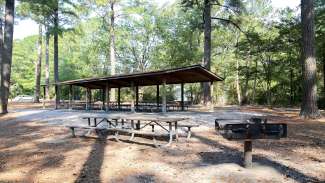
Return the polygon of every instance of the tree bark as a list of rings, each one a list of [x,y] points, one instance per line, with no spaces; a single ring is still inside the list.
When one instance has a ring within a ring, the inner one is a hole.
[[[292,106],[294,102],[294,91],[293,78],[294,74],[293,76],[293,67],[292,63],[291,54],[289,59],[290,63],[290,105]]]
[[[3,86],[3,82],[2,78],[3,72],[3,57],[4,59],[3,54],[4,54],[3,45],[3,20],[0,16],[0,114],[3,113],[2,110],[2,106],[4,98],[2,95],[4,89]]]
[[[54,81],[55,83],[56,84],[59,82],[59,78],[58,61],[58,33],[59,25],[58,8],[58,4],[57,7],[54,12],[54,29],[55,27],[54,36],[53,35],[54,39],[53,45],[54,47]],[[58,106],[60,102],[60,89],[58,85],[57,85],[55,85],[56,89],[56,93],[55,102],[56,103],[55,108],[57,109]]]
[[[323,92],[325,98],[325,49],[323,52]]]
[[[204,0],[204,56],[203,65],[206,69],[210,70],[211,64],[211,5],[210,0]],[[210,82],[206,82],[204,83],[203,84],[203,104],[207,106],[211,104],[211,84]]]
[[[257,77],[257,73],[258,69],[257,71],[258,63],[256,59],[255,61],[254,76],[253,90],[252,99],[252,103],[256,103],[255,99],[256,97],[256,91]]]
[[[270,106],[272,105],[272,94],[271,89],[272,73],[272,62],[270,54],[268,57],[267,70],[267,77],[266,75],[267,79],[267,105]]]
[[[239,62],[237,58],[236,61],[236,85],[237,97],[238,105],[241,105],[242,104],[241,93],[240,85],[239,74]]]
[[[111,0],[110,3],[111,12],[110,17],[110,52],[111,74],[111,75],[115,75],[116,73],[116,65],[115,48],[115,13],[114,9],[115,1],[113,0]],[[115,90],[113,89],[111,89],[110,98],[111,96],[111,101],[115,101]]]
[[[248,59],[246,59],[245,64],[245,68],[246,72],[245,77],[245,83],[243,91],[243,96],[242,103],[243,105],[248,104],[248,87],[250,76],[249,65],[248,61],[249,63]]]
[[[13,40],[14,22],[14,18],[15,0],[6,0],[5,5],[5,20],[4,33],[3,54],[1,70],[2,70],[1,77],[1,84],[0,99],[1,97],[0,104],[0,113],[8,113],[8,109],[7,108],[9,95],[10,83],[11,72],[12,54]]]
[[[43,37],[42,28],[42,24],[39,24],[39,31],[38,48],[38,58],[36,62],[35,63],[35,84],[34,97],[34,101],[35,103],[39,103],[40,93],[40,89],[41,71],[42,53],[42,35]]]
[[[314,0],[301,0],[301,8],[302,30],[302,50],[303,84],[303,88],[302,103],[300,112],[300,116],[304,118],[318,118],[320,115],[317,104],[317,90],[316,75],[317,69],[315,55],[315,40],[314,19],[315,15],[314,14]]]
[[[50,78],[49,61],[49,44],[50,36],[49,32],[48,27],[47,27],[45,39],[45,85],[46,83],[45,90],[45,95],[47,100],[51,99],[50,98],[49,93],[50,88],[49,86],[50,82]]]
[[[236,58],[236,87],[237,97],[238,105],[241,105],[242,104],[241,93],[240,82],[239,71],[239,67],[238,52],[238,46],[239,36],[237,36],[236,45],[235,60]]]

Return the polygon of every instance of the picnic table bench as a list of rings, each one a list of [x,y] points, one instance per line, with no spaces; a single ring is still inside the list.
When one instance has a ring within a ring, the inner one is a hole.
[[[117,117],[113,118],[87,116],[81,118],[87,120],[89,126],[72,125],[66,126],[72,130],[72,136],[75,137],[75,129],[78,128],[83,129],[96,130],[96,132],[101,131],[110,131],[114,132],[114,138],[119,142],[119,133],[129,134],[130,136],[129,140],[134,140],[136,134],[137,135],[152,136],[153,142],[156,147],[162,145],[157,145],[156,137],[162,137],[168,135],[169,139],[167,144],[163,146],[169,146],[173,140],[173,136],[175,136],[175,140],[178,141],[178,128],[181,127],[187,128],[187,139],[190,139],[191,135],[191,128],[200,126],[197,124],[189,123],[188,118],[169,118],[165,117],[151,118],[121,118]],[[107,124],[107,127],[101,126],[97,126],[103,122]],[[168,133],[158,133],[157,128],[159,128],[163,131]],[[150,131],[143,129],[147,127],[151,127]],[[183,122],[179,125],[178,122]]]

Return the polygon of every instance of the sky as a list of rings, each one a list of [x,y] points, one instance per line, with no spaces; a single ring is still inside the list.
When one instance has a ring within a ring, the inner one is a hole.
[[[27,19],[28,20],[24,20],[16,21],[14,29],[14,39],[21,39],[28,36],[37,34],[38,32],[38,26],[34,21]],[[278,8],[287,8],[285,7],[295,8],[300,5],[300,0],[272,0],[272,3],[273,7]],[[176,0],[155,0],[160,6],[166,3],[168,3],[168,4],[173,2]]]

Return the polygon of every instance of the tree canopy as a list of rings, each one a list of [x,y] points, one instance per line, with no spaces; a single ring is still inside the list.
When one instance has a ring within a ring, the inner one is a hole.
[[[211,70],[224,77],[225,81],[221,84],[215,85],[212,95],[214,102],[228,104],[239,104],[243,102],[247,104],[279,105],[284,106],[299,106],[302,101],[302,85],[301,48],[302,40],[300,12],[296,9],[275,9],[270,4],[270,0],[226,1],[216,1],[210,1],[212,5],[211,14]],[[203,1],[176,1],[172,4],[158,5],[153,1],[147,0],[121,0],[115,1],[115,39],[116,73],[128,73],[183,66],[195,64],[201,64],[204,57],[204,20],[202,12]],[[58,43],[60,80],[66,80],[107,75],[111,75],[110,64],[110,16],[111,10],[107,7],[110,2],[89,0],[77,4],[73,1],[59,1],[60,19],[59,25],[63,29],[73,31],[60,31],[61,37]],[[37,37],[30,36],[23,39],[14,41],[13,64],[13,72],[11,90],[11,97],[21,94],[31,94],[33,90],[33,63],[37,58]],[[323,38],[325,30],[325,1],[315,0],[315,27],[317,75],[318,95],[319,106],[324,108],[325,90],[325,42]],[[46,24],[52,24],[53,8],[57,4],[47,1],[33,0],[34,4],[24,0],[20,5],[21,18],[28,17]],[[201,85],[195,84],[186,88],[195,92],[199,99],[201,94]],[[53,63],[54,50],[51,46],[49,52],[50,63]],[[42,70],[41,83],[44,83],[45,70]],[[50,67],[51,80],[53,83],[53,67]]]

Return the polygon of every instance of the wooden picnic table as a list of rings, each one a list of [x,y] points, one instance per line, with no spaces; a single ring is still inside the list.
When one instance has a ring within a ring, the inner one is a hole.
[[[132,130],[133,130],[133,134],[132,132],[130,140],[133,140],[135,134],[141,134],[141,131],[140,133],[138,132],[148,126],[151,126],[152,130],[153,131],[150,132],[155,133],[155,127],[159,127],[168,133],[169,137],[168,145],[172,144],[173,136],[175,133],[175,140],[178,141],[178,122],[185,120],[190,118],[180,118],[160,117],[155,118],[151,117],[132,117],[130,118],[110,118],[106,119],[109,121],[114,121],[116,126],[117,126],[119,122],[122,126],[122,128],[127,123],[129,123]],[[155,136],[156,135],[152,134],[154,139],[153,139],[155,142]],[[110,122],[109,126],[113,124]],[[168,126],[168,128],[165,127]]]
[[[106,129],[110,131],[115,131],[115,139],[118,140],[118,133],[123,132],[131,134],[130,140],[133,140],[136,134],[139,135],[151,135],[153,138],[154,144],[156,147],[156,141],[155,137],[162,135],[157,133],[156,129],[159,128],[168,133],[169,138],[168,143],[164,146],[167,146],[171,144],[173,140],[173,136],[175,135],[175,140],[178,141],[178,122],[190,119],[188,118],[184,118],[176,117],[178,118],[164,117],[130,117],[125,118],[121,117],[106,117],[100,116],[96,117],[90,116],[88,117],[84,117],[81,119],[86,119],[88,123],[89,130],[92,130],[97,127],[100,123],[105,122],[107,123],[107,128],[98,127],[99,130],[104,130]],[[193,125],[188,126],[183,124],[182,127],[188,127],[188,140],[191,134],[190,130]],[[149,126],[151,126],[151,132],[143,130],[145,128]],[[70,129],[79,128],[76,126],[69,126]],[[86,127],[79,127],[82,128],[88,128]],[[74,135],[74,130],[73,132]]]

